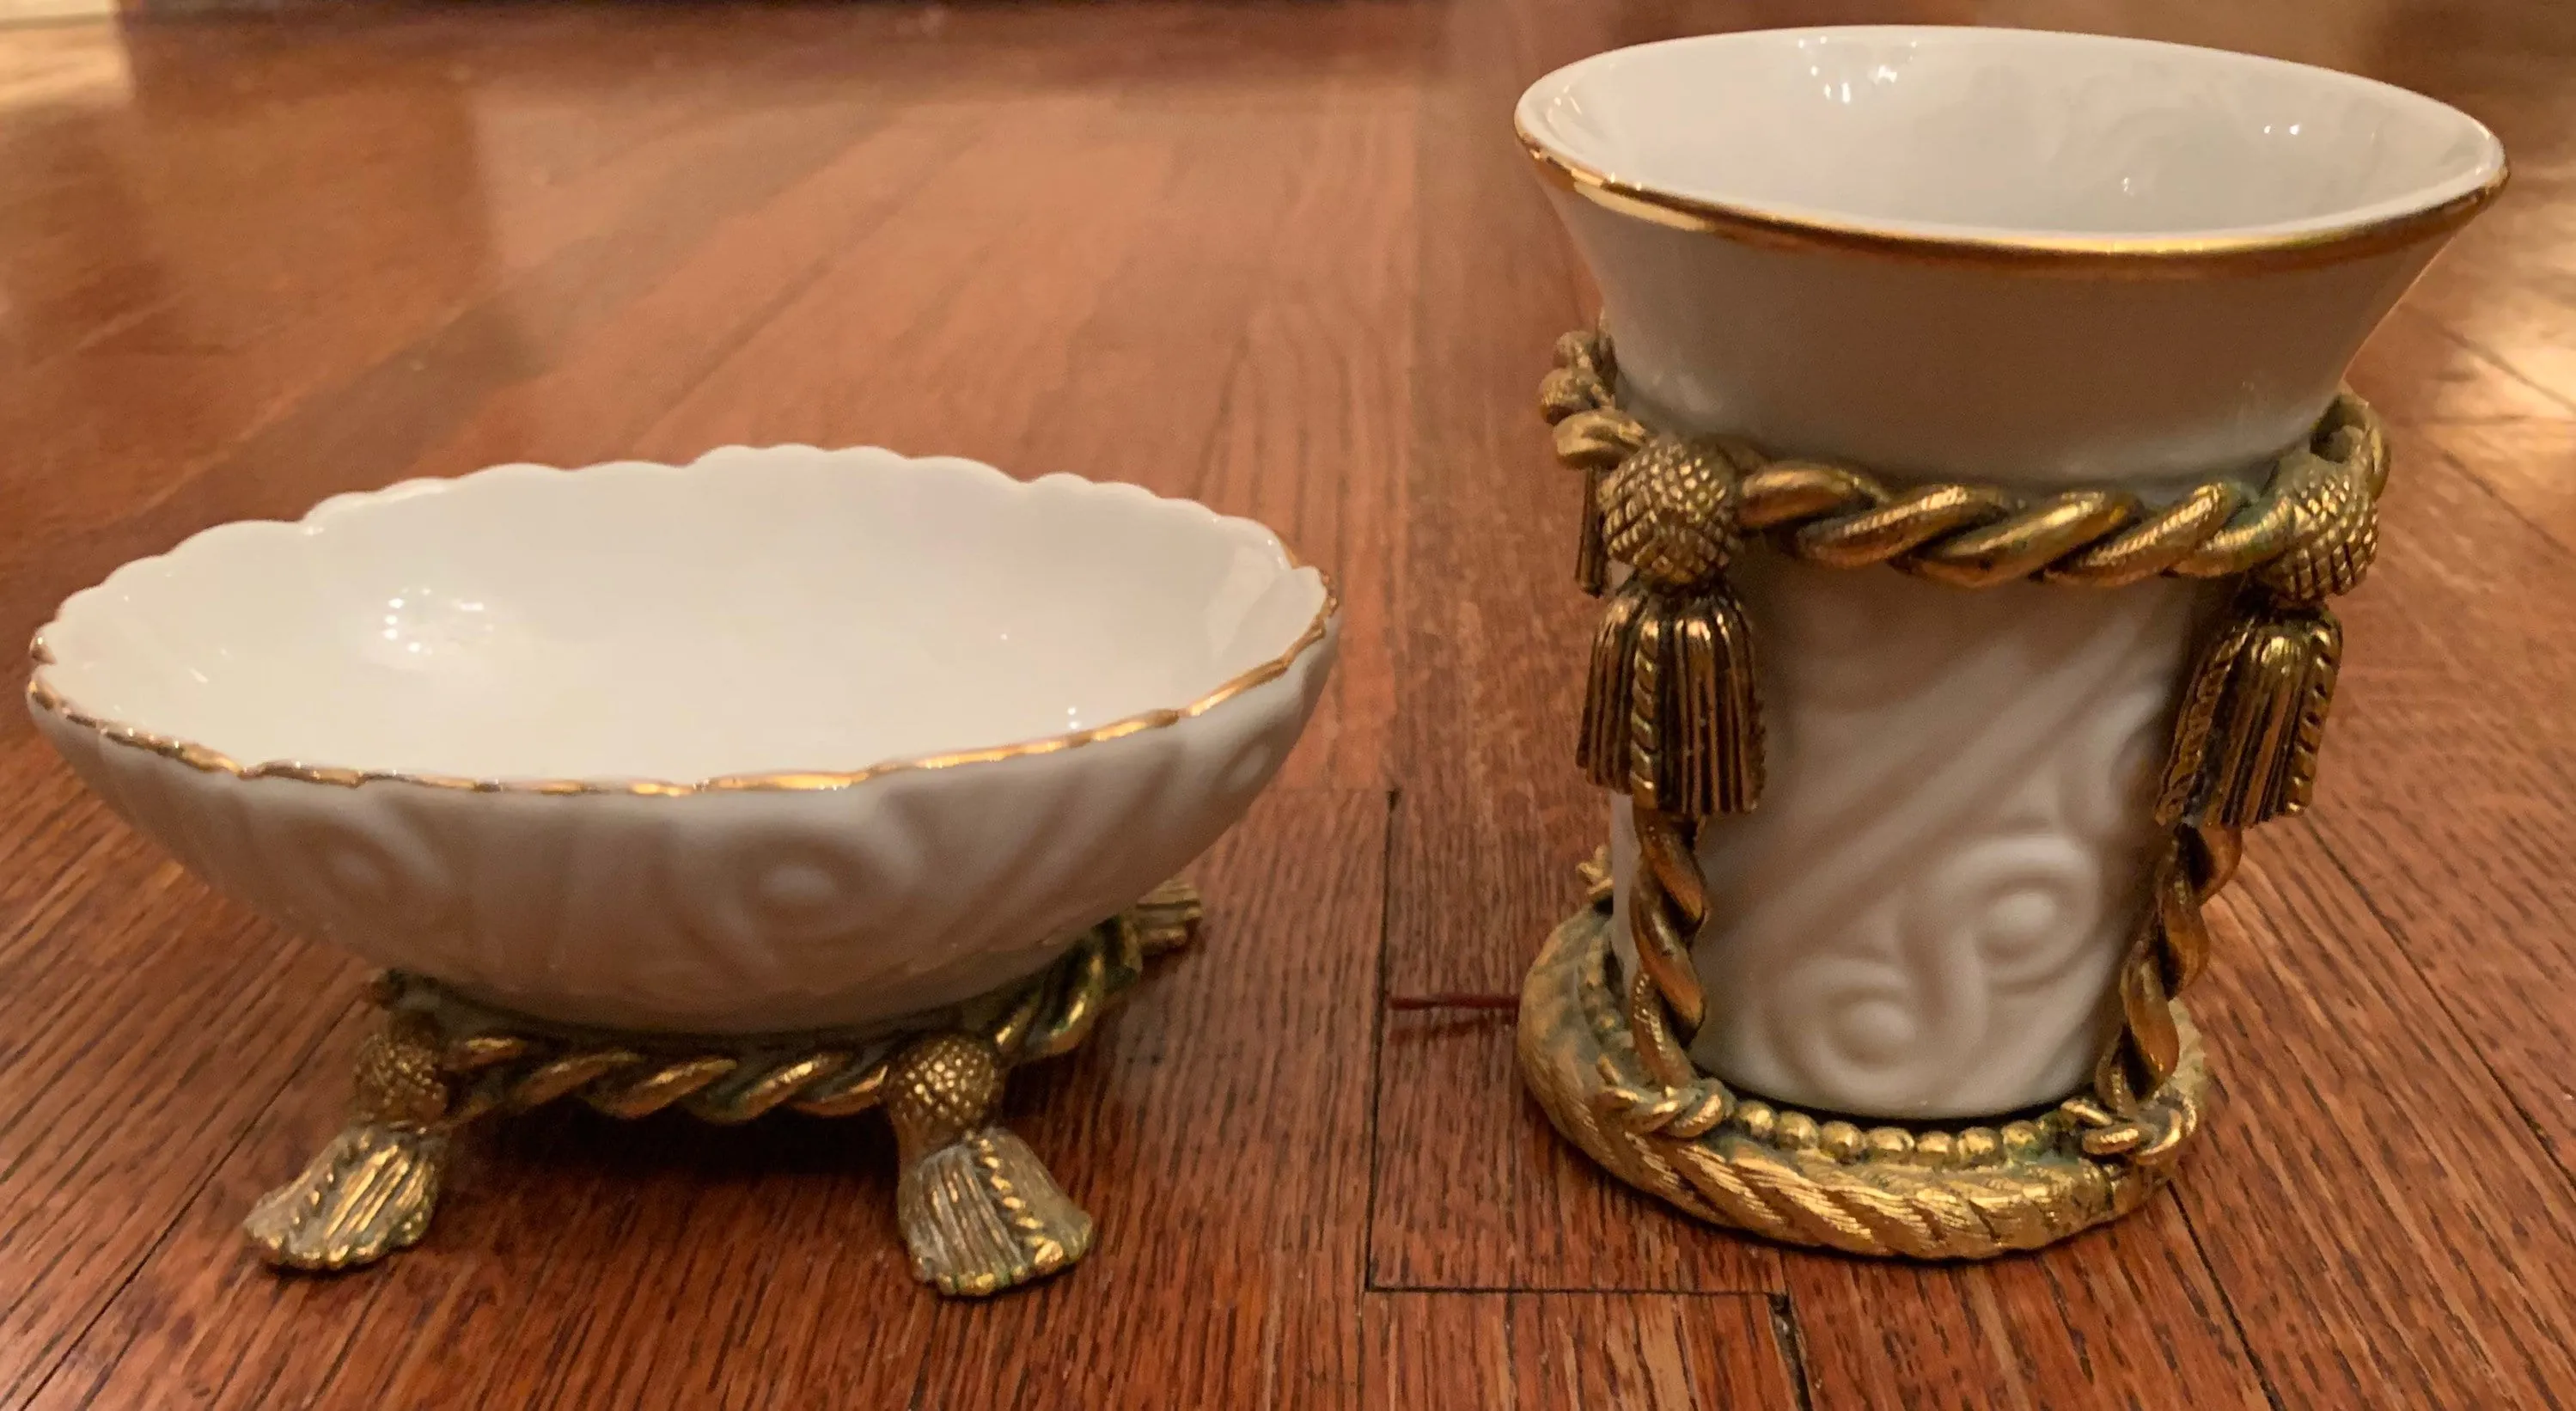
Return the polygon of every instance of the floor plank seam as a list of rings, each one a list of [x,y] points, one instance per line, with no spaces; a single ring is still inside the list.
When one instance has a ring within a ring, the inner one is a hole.
[[[1796,1411],[1814,1411],[1814,1396],[1806,1365],[1803,1336],[1798,1323],[1792,1296],[1784,1291],[1768,1295],[1770,1313],[1775,1335],[1775,1343],[1791,1385]]]
[[[697,392],[729,366],[764,331],[838,265],[845,246],[813,261],[717,344],[703,364],[669,393],[665,408],[674,411],[686,404]],[[849,245],[889,221],[897,206],[880,215],[879,219],[850,234]],[[927,173],[906,188],[906,197],[928,183],[936,173]],[[658,431],[669,411],[654,420],[649,429]]]
[[[1734,1289],[1612,1285],[1552,1285],[1544,1284],[1490,1285],[1380,1284],[1372,1281],[1364,1291],[1372,1295],[1407,1296],[1440,1295],[1482,1296],[1509,1295],[1584,1295],[1610,1297],[1665,1297],[1719,1300],[1786,1297],[1774,1290],[1752,1287]]]
[[[2301,819],[2320,851],[2353,890],[2369,914],[2387,935],[2410,973],[2423,985],[2465,1049],[2532,1136],[2538,1149],[2572,1193],[2576,1193],[2576,1174],[2534,1113],[2526,1106],[2522,1095],[2499,1073],[2483,1046],[2477,1043],[2442,988],[2427,972],[2406,941],[2404,929],[2382,906],[2335,845],[2329,833],[2312,819]]]
[[[904,1404],[904,1411],[924,1411],[924,1399],[928,1391],[933,1365],[931,1359],[924,1358],[922,1367],[917,1371],[912,1388]]]
[[[2171,1201],[2179,1217],[2224,1312],[2239,1351],[2243,1354],[2271,1411],[2288,1411],[2288,1406],[2256,1351],[2230,1293],[2208,1253],[2187,1204],[2169,1190],[2163,1198]]]
[[[1400,783],[1385,790],[1386,820],[1382,838],[1379,932],[1372,1000],[1365,1140],[1367,1163],[1359,1287],[1364,1296],[1375,1285],[1375,1244],[1382,1159],[1379,1116],[1385,1079],[1383,1063],[1388,1012],[1384,1004],[1390,969],[1398,829],[1402,824],[1403,791]],[[1365,1298],[1352,1308],[1353,1327],[1360,1346],[1366,1347]]]

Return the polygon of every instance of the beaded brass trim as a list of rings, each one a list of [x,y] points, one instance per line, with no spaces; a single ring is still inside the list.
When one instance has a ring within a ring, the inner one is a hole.
[[[2166,1181],[2207,1110],[2212,1088],[2196,1034],[2177,1007],[2181,1056],[2159,1098],[2179,1115],[2173,1138],[2154,1161],[2093,1153],[2091,1117],[2069,1105],[2032,1118],[1961,1127],[1887,1124],[1861,1126],[1727,1094],[1714,1082],[1676,1094],[1646,1069],[1615,977],[1608,906],[1590,903],[1556,930],[1523,985],[1517,1049],[1526,1080],[1556,1129],[1613,1174],[1700,1219],[1781,1241],[1862,1255],[1975,1260],[2045,1246],[2129,1212]]]

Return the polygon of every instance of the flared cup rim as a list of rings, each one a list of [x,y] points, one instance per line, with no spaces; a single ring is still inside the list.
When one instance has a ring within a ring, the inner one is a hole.
[[[2341,71],[2227,50],[2124,37],[2039,30],[1927,25],[1923,26],[1829,26],[1699,35],[1606,51],[1556,69],[1526,89],[1515,110],[1515,130],[1545,181],[1605,209],[1659,226],[1772,248],[1837,250],[1922,261],[2084,277],[2163,278],[2262,272],[2340,263],[2431,242],[2464,224],[2502,191],[2509,173],[2502,144],[2489,129],[2461,110],[2422,94]],[[1878,216],[1765,200],[1618,164],[1572,139],[1551,117],[1551,105],[1627,58],[1647,51],[1837,38],[1929,38],[1936,42],[2116,47],[2187,55],[2193,64],[2272,70],[2308,82],[2359,89],[2458,129],[2474,159],[2399,195],[2288,221],[2189,230],[2094,232],[1958,224]]]

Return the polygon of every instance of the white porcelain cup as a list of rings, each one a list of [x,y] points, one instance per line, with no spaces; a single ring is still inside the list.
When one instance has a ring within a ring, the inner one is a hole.
[[[1852,27],[1714,35],[1616,50],[1548,74],[1520,100],[1516,124],[1602,291],[1628,407],[1658,430],[1742,435],[1774,452],[1843,460],[1885,475],[2040,486],[2123,485],[2149,497],[2214,473],[2255,469],[2309,431],[2360,343],[2445,241],[2502,187],[2502,147],[2482,125],[2442,103],[2351,75],[2220,51],[2084,35],[1968,28]],[[2143,906],[2151,790],[2194,626],[2213,590],[2166,580],[2103,592],[2018,584],[1970,592],[1872,571],[1819,570],[1756,551],[1734,573],[1760,639],[1772,775],[1758,811],[1709,822],[1701,846],[1717,907],[1695,950],[1710,1006],[1692,1055],[1718,1077],[1780,1101],[1874,1117],[1939,1118],[1993,1114],[2061,1098],[2081,1084],[2110,1029],[2113,973]],[[1622,877],[1633,848],[1623,804],[1612,829]]]

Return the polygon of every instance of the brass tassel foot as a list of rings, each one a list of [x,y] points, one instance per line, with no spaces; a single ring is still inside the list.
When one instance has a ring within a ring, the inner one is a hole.
[[[244,1222],[244,1231],[263,1259],[280,1268],[332,1272],[366,1264],[418,1242],[427,1230],[449,1154],[452,1099],[433,1023],[418,1013],[394,1012],[361,1047],[350,1121],[294,1180],[265,1194]]]
[[[898,1139],[902,1167],[897,1194],[897,1217],[913,1260],[916,1277],[947,1295],[986,1296],[1058,1272],[1084,1257],[1092,1244],[1095,1223],[1068,1198],[1024,1142],[990,1120],[1002,1093],[1002,1060],[990,1041],[954,1031],[918,1040],[897,1056],[887,1078],[886,1107]]]
[[[429,1226],[449,1152],[448,1135],[365,1123],[347,1125],[295,1180],[266,1193],[246,1218],[243,1229],[261,1257],[275,1267],[327,1273],[364,1265],[419,1242]]]
[[[884,1106],[898,1135],[902,1163],[896,1211],[918,1277],[948,1295],[986,1296],[1062,1271],[1089,1253],[1095,1226],[1021,1140],[995,1122],[1006,1069],[1069,1051],[1088,1037],[1153,957],[1190,944],[1202,917],[1199,893],[1175,879],[1086,933],[1049,969],[985,997],[975,1032],[923,1028],[957,1022],[954,1006],[887,1032],[708,1039],[570,1029],[494,1010],[417,976],[385,975],[374,996],[385,1017],[358,1052],[356,1092],[348,1123],[296,1179],[262,1197],[243,1227],[263,1260],[285,1270],[333,1271],[364,1265],[417,1243],[428,1229],[457,1130],[483,1113],[519,1113],[573,1098],[618,1118],[678,1109],[721,1124],[749,1121],[776,1109],[843,1118]]]
[[[1088,1254],[1095,1223],[1059,1189],[1041,1162],[1020,1139],[1003,1127],[979,1129],[905,1167],[898,1188],[898,1213],[917,1277],[947,1295],[987,1296],[1060,1271]]]
[[[1155,888],[1123,913],[1119,923],[1131,929],[1138,943],[1139,959],[1148,958],[1184,947],[1194,939],[1205,913],[1201,896],[1192,884],[1175,878]]]

